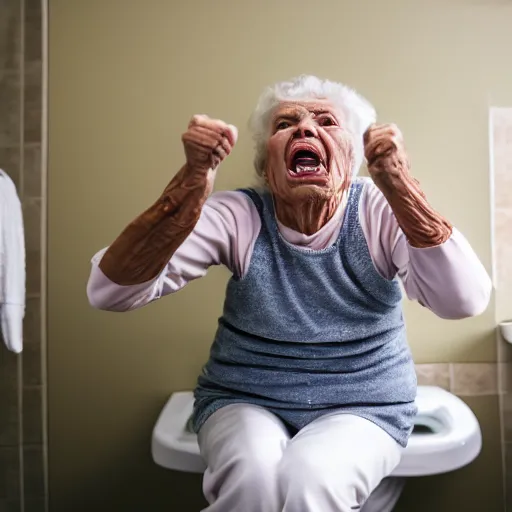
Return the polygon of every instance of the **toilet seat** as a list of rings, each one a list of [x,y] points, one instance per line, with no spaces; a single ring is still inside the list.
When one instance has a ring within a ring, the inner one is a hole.
[[[194,401],[193,392],[174,392],[161,412],[153,431],[152,440],[152,456],[155,463],[165,468],[184,472],[203,473],[206,468],[204,461],[200,455],[197,435],[193,433],[187,428],[189,420],[192,414]]]
[[[469,407],[460,398],[441,388],[432,386],[418,386],[416,402],[418,409],[418,413],[415,419],[415,429],[410,437],[408,445],[403,451],[402,460],[391,476],[423,476],[449,472],[456,470],[470,463],[477,457],[481,450],[482,444],[481,430],[477,419]]]
[[[415,422],[416,427],[411,435],[408,445],[403,451],[402,460],[391,476],[404,477],[429,475],[443,473],[458,469],[472,462],[480,452],[482,443],[480,426],[471,409],[458,397],[438,387],[428,386],[419,386],[416,400],[418,412]],[[200,454],[196,435],[187,428],[190,417],[192,413],[194,400],[192,392],[177,392],[172,394],[162,411],[153,429],[152,442],[152,456],[155,463],[166,468],[185,472],[202,473],[207,468]]]

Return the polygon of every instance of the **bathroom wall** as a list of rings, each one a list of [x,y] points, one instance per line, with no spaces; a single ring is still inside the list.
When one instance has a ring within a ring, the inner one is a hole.
[[[22,202],[25,227],[27,283],[27,305],[24,326],[24,351],[19,355],[9,352],[0,340],[0,512],[42,512],[46,510],[45,456],[45,442],[44,399],[46,391],[44,372],[44,305],[46,272],[44,259],[45,233],[42,218],[46,202],[42,150],[42,61],[42,11],[41,0],[1,0],[0,5],[0,167],[8,173],[15,183]]]
[[[493,197],[494,207],[494,260],[496,291],[496,316],[497,322],[512,320],[512,162],[512,104],[508,107],[493,107],[490,112],[490,143],[494,193]],[[499,369],[500,397],[505,475],[505,487],[507,506],[507,510],[512,510],[512,346],[503,340],[498,330],[497,334]]]
[[[252,2],[218,1],[162,2],[155,0],[128,3],[117,0],[50,0],[49,127],[49,179],[48,344],[50,511],[108,510],[198,510],[202,503],[199,477],[163,471],[152,464],[149,449],[151,428],[171,391],[191,388],[207,355],[221,306],[227,273],[218,267],[182,292],[138,311],[120,315],[95,311],[88,304],[85,291],[92,253],[111,242],[124,225],[155,199],[183,162],[180,136],[193,113],[208,113],[240,127],[239,143],[219,173],[217,190],[245,185],[252,180],[252,149],[245,123],[261,89],[268,83],[306,71],[350,83],[374,102],[381,121],[394,121],[403,129],[415,173],[432,203],[464,233],[491,271],[491,213],[489,168],[488,105],[512,102],[512,74],[504,67],[512,42],[512,5],[503,2],[391,0],[387,2],[325,0],[319,3],[287,0]],[[467,511],[502,511],[503,498],[495,326],[495,297],[486,312],[477,318],[461,321],[442,321],[416,304],[406,303],[408,331],[421,383],[432,382],[447,387],[465,399],[478,416],[484,435],[483,453],[472,465],[452,474],[411,480],[398,508],[404,511],[449,511],[457,504]],[[178,494],[189,506],[178,506]]]

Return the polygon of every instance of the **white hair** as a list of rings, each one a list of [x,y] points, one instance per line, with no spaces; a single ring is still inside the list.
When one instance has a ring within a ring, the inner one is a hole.
[[[364,155],[363,135],[367,129],[376,119],[376,113],[374,107],[364,98],[352,89],[342,84],[308,75],[301,75],[288,81],[280,82],[266,88],[259,98],[257,105],[250,119],[249,126],[253,134],[255,149],[254,166],[258,175],[261,177],[264,171],[266,160],[267,142],[270,135],[270,116],[277,105],[283,101],[293,101],[319,99],[328,99],[339,112],[347,128],[354,137],[354,159],[352,173],[356,175],[363,161]]]

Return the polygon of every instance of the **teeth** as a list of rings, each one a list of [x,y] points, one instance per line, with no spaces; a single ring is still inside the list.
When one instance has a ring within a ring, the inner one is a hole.
[[[317,171],[318,167],[314,167],[308,166],[297,165],[295,171],[297,172],[295,173],[309,172],[313,172]]]

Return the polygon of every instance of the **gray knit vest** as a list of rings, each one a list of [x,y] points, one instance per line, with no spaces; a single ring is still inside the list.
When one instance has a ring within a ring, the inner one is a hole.
[[[223,406],[234,403],[248,403],[264,407],[277,415],[293,430],[298,430],[320,416],[334,412],[354,414],[370,420],[385,430],[402,446],[406,446],[416,412],[416,374],[406,339],[401,303],[402,296],[398,280],[386,280],[375,270],[359,220],[359,203],[364,182],[356,179],[351,187],[339,237],[333,245],[321,250],[312,250],[292,245],[281,236],[276,221],[272,198],[269,193],[259,193],[250,189],[241,190],[254,202],[261,218],[261,229],[256,241],[247,273],[244,277],[233,276],[228,282],[223,312],[208,361],[204,367],[196,388],[192,428],[197,432],[209,416]]]

